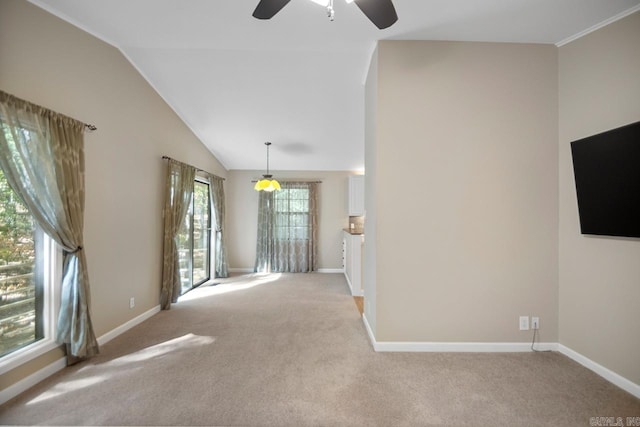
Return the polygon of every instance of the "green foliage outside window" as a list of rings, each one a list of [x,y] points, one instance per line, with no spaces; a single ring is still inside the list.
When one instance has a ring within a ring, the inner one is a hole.
[[[35,259],[34,226],[33,218],[17,196],[10,187],[4,175],[0,169],[0,356],[10,352],[34,341],[36,337],[35,286],[34,275]]]
[[[0,172],[0,265],[4,265],[12,263],[16,263],[33,262],[35,255],[33,241],[33,233],[34,227],[33,218],[9,185],[1,169]]]

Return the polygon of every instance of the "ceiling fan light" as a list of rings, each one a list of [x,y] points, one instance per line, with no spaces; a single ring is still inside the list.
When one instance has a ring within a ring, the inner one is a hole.
[[[329,0],[310,0],[313,2],[322,6],[327,7],[329,4]],[[353,2],[355,0],[345,0],[346,3],[349,4]]]
[[[345,0],[346,4],[355,3],[368,19],[377,27],[382,30],[389,27],[395,23],[398,19],[397,13],[393,4],[393,0]],[[260,0],[253,14],[253,16],[259,19],[270,19],[291,1],[289,0]],[[334,5],[334,0],[310,0],[313,2],[326,8],[329,19],[333,22],[335,14]]]

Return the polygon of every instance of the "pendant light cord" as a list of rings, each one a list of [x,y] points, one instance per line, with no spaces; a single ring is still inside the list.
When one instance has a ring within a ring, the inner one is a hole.
[[[271,142],[265,142],[265,144],[267,147],[267,172],[265,176],[270,176],[269,171],[269,147],[270,149]]]

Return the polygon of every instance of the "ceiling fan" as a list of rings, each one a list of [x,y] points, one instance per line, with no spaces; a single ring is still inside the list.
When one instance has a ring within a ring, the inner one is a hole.
[[[354,2],[367,17],[370,21],[380,29],[388,28],[396,22],[398,18],[395,8],[391,0],[345,0],[349,3]],[[270,19],[280,11],[291,0],[260,0],[256,8],[253,13],[253,16],[258,19]],[[317,3],[326,5],[328,17],[332,20],[334,16],[333,3],[334,0],[311,0]]]

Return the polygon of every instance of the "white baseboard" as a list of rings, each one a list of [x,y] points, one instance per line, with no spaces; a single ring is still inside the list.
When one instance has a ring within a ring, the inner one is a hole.
[[[524,352],[531,351],[530,343],[511,343],[449,342],[377,342],[366,316],[363,314],[362,318],[371,343],[376,352]],[[535,349],[557,351],[577,362],[596,373],[605,379],[640,399],[640,386],[569,348],[561,344],[555,343],[537,343]],[[4,403],[62,369],[66,366],[66,359],[63,357],[12,385],[0,391],[0,405]],[[99,345],[103,345],[114,338],[132,328],[160,311],[159,305],[142,314],[98,338]]]
[[[377,342],[373,347],[380,352],[497,352],[532,352],[531,343],[527,342]],[[557,350],[557,343],[536,343],[535,349],[543,351],[549,350],[553,351]]]
[[[376,341],[366,318],[363,315],[363,319],[365,325],[374,349],[377,352],[531,352],[531,342],[390,342],[380,342]],[[545,350],[557,351],[558,347],[558,343],[535,343],[535,350],[547,351]]]
[[[233,268],[228,268],[229,273],[230,272],[237,273],[253,273],[255,269],[244,267],[243,268],[235,267]],[[319,268],[316,273],[344,273],[344,269],[328,268]]]
[[[103,345],[125,332],[141,323],[159,312],[160,312],[160,304],[132,319],[110,331],[98,338],[97,339],[99,345]]]
[[[3,404],[14,397],[27,390],[50,376],[66,367],[66,358],[62,357],[54,362],[6,388],[0,391],[0,405]]]
[[[349,278],[347,274],[345,272],[344,276],[346,280],[349,287],[350,292],[353,296],[353,288]]]
[[[605,367],[575,351],[559,343],[558,347],[558,351],[604,378],[610,382],[626,391],[638,398],[640,398],[640,385],[633,382],[627,379]]]
[[[375,336],[369,323],[365,313],[363,313],[362,318],[366,330],[370,341],[374,349],[374,351],[378,351],[376,349],[376,341]]]
[[[58,360],[10,386],[0,391],[0,404],[4,403],[62,369],[66,366],[66,357],[58,359]],[[151,317],[160,311],[160,306],[158,305],[96,339],[99,345],[103,345],[130,329]]]
[[[228,268],[228,271],[234,273],[253,273],[255,269],[251,268],[241,268],[235,267],[233,268]]]
[[[354,292],[354,289],[350,280],[347,274],[342,271],[340,271],[344,273],[344,276],[346,280],[349,287],[350,292],[352,296],[363,296],[363,292]]]
[[[470,343],[458,342],[378,342],[365,315],[362,316],[363,321],[372,346],[376,352],[526,352],[531,351],[531,343],[488,343],[474,342]],[[577,362],[599,375],[605,379],[636,397],[640,399],[640,385],[635,383],[569,348],[559,343],[536,343],[535,348],[539,350],[546,350],[557,351]]]

